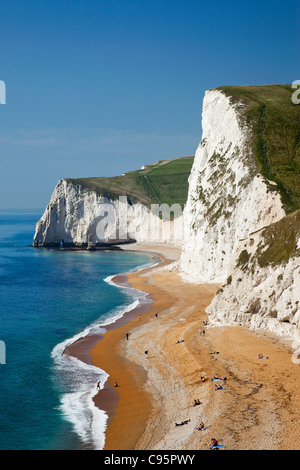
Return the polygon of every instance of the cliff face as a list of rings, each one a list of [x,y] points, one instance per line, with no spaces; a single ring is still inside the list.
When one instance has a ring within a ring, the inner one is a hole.
[[[189,190],[185,213],[184,241],[180,266],[187,279],[198,282],[224,283],[229,274],[230,266],[240,240],[245,239],[252,233],[278,220],[285,215],[279,194],[273,191],[269,193],[267,184],[257,170],[250,141],[251,131],[244,118],[242,105],[233,105],[225,94],[217,89],[205,93],[202,119],[203,137],[197,150],[189,181]]]
[[[64,180],[60,180],[57,184],[55,189],[42,217],[37,223],[34,238],[34,244],[39,246],[48,245],[56,245],[62,240],[67,244],[79,244],[87,243],[89,234],[95,232],[95,227],[90,227],[97,216],[97,211],[101,202],[104,202],[104,198],[100,198],[94,193],[82,192],[79,187],[69,184]]]
[[[166,242],[181,245],[183,233],[183,218],[179,211],[179,217],[173,220],[167,216],[172,214],[167,211],[165,220],[157,215],[149,208],[142,204],[131,204],[126,196],[121,195],[112,199],[101,195],[90,189],[86,189],[70,180],[60,180],[57,184],[50,201],[42,217],[37,224],[33,242],[34,246],[47,246],[58,245],[62,239],[65,245],[85,246],[89,244],[100,244],[107,243],[112,244],[121,243],[131,240],[141,241]]]
[[[203,137],[197,150],[189,181],[189,190],[185,213],[185,229],[180,266],[183,278],[196,283],[208,282],[220,284],[220,289],[207,310],[211,321],[223,324],[247,324],[254,328],[262,327],[270,329],[280,334],[297,337],[300,324],[299,294],[300,290],[300,211],[294,211],[287,216],[279,190],[279,186],[263,177],[254,154],[253,131],[245,111],[245,104],[232,99],[220,89],[206,92],[203,105]],[[293,171],[293,181],[298,181]],[[291,194],[284,185],[286,194]],[[283,163],[287,166],[288,156]],[[298,158],[295,151],[293,159]]]
[[[229,275],[226,282],[218,292],[207,310],[212,320],[226,324],[246,324],[254,328],[266,328],[282,335],[294,336],[300,326],[300,210],[288,215],[279,221],[260,231],[249,236],[246,240],[240,241],[235,257],[235,261],[231,267]]]
[[[288,87],[271,85],[259,87],[229,87],[207,91],[204,98],[202,119],[203,135],[192,164],[191,157],[158,162],[121,177],[59,181],[43,216],[37,225],[34,240],[36,246],[58,245],[61,240],[70,245],[86,245],[90,243],[119,243],[128,240],[167,243],[183,247],[178,266],[183,277],[190,282],[220,284],[220,289],[207,310],[212,321],[228,324],[247,324],[254,328],[265,327],[281,334],[300,335],[300,182],[299,173],[300,159],[299,148],[300,136],[299,129],[300,107],[292,107]],[[150,206],[154,201],[168,204],[165,218],[155,214]],[[174,220],[170,219],[170,207],[177,197],[181,204]],[[181,208],[185,200],[186,205],[182,216]],[[189,174],[188,194],[185,185]]]

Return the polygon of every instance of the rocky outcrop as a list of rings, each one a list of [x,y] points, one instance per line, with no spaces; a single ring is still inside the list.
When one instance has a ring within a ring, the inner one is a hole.
[[[225,283],[220,289],[207,310],[212,321],[219,322],[223,324],[246,324],[252,328],[265,328],[281,335],[293,336],[300,326],[300,211],[296,211],[257,233],[251,234],[246,240],[240,241],[235,257],[235,261],[230,270],[230,274]]]

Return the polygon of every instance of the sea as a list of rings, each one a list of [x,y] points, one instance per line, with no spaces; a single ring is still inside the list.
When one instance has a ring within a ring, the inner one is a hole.
[[[106,371],[63,354],[65,347],[80,338],[91,333],[105,333],[105,326],[112,323],[141,302],[147,301],[146,294],[131,288],[118,287],[111,281],[114,275],[136,271],[156,263],[158,259],[150,254],[128,251],[64,251],[53,249],[31,247],[36,223],[43,213],[38,211],[9,213],[1,211],[0,216],[0,360],[0,450],[102,450],[104,445],[107,414],[95,407],[93,400],[96,390],[96,384],[100,379],[102,388],[108,376]]]

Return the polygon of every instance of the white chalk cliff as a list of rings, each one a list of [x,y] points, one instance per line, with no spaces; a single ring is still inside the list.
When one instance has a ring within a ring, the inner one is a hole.
[[[211,320],[223,324],[246,324],[253,328],[264,327],[284,335],[300,338],[300,221],[299,210],[287,216],[276,185],[264,178],[258,169],[252,143],[252,130],[247,122],[243,103],[235,103],[221,90],[214,89],[206,92],[204,97],[202,119],[203,136],[197,150],[189,179],[189,192],[183,216],[170,222],[162,220],[141,204],[132,204],[121,198],[109,199],[68,180],[60,180],[44,213],[37,225],[34,240],[36,246],[48,246],[64,240],[65,244],[86,245],[90,242],[118,243],[130,238],[139,242],[169,242],[182,247],[182,254],[178,264],[182,277],[190,282],[220,284],[220,289],[207,310]],[[285,256],[270,256],[275,251],[278,255],[281,249]]]
[[[191,282],[200,283],[216,283],[222,286],[207,310],[211,320],[225,324],[247,324],[253,327],[266,327],[279,333],[291,335],[296,334],[300,325],[300,249],[295,249],[291,253],[290,259],[275,263],[266,263],[263,267],[255,264],[263,245],[265,251],[269,245],[264,240],[264,228],[271,226],[276,227],[276,223],[286,217],[279,192],[269,190],[269,183],[258,172],[251,144],[251,129],[247,123],[241,103],[233,104],[228,96],[221,90],[209,90],[205,95],[202,114],[203,136],[196,153],[189,181],[189,192],[184,214],[184,236],[181,259],[179,263],[183,278]],[[300,236],[298,227],[294,233],[293,248]]]
[[[229,274],[229,268],[239,240],[247,238],[249,234],[280,219],[285,215],[279,194],[268,190],[267,184],[257,170],[249,141],[251,131],[243,120],[241,106],[231,104],[229,98],[220,90],[212,90],[205,93],[202,118],[203,136],[197,151],[189,180],[189,190],[185,213],[184,240],[180,267],[190,281],[200,282],[223,283]]]
[[[95,191],[85,189],[80,185],[67,180],[59,180],[43,215],[37,224],[33,242],[34,246],[45,246],[58,245],[62,239],[65,245],[85,246],[89,244],[115,244],[125,242],[129,240],[158,242],[162,243],[171,241],[176,245],[181,245],[183,233],[183,217],[178,217],[173,220],[163,220],[143,204],[130,204],[125,195],[112,199],[99,195]]]
[[[300,235],[299,231],[300,223],[300,209],[266,228],[250,235],[246,240],[240,241],[234,257],[234,263],[231,267],[229,275],[226,282],[218,292],[207,310],[212,320],[224,324],[246,324],[252,328],[266,328],[280,335],[298,338],[300,323]],[[279,256],[279,260],[270,262],[268,252],[272,253],[275,249]],[[282,249],[278,250],[277,244],[281,245]]]

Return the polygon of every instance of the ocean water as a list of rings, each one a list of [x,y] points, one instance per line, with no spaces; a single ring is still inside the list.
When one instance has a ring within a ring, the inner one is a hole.
[[[92,399],[96,391],[96,384],[99,379],[103,385],[107,377],[106,371],[62,355],[65,346],[92,331],[105,332],[105,326],[139,303],[145,295],[139,291],[117,287],[110,281],[113,275],[130,271],[155,263],[155,257],[144,253],[109,251],[90,252],[86,251],[71,252],[30,247],[35,229],[35,224],[42,214],[0,214],[0,316],[1,320],[0,339],[5,345],[5,363],[0,365],[0,450],[52,450],[102,449],[105,437],[106,414],[95,407]]]

